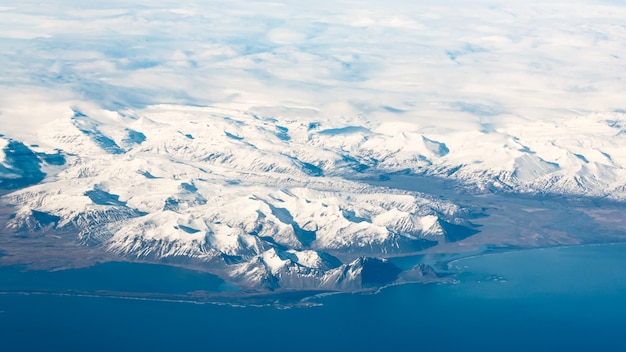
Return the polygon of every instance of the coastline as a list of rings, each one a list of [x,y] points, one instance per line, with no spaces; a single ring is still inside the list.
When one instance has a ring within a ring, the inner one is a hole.
[[[551,246],[529,247],[517,247],[513,246],[505,248],[490,248],[483,252],[457,258],[445,261],[441,261],[440,264],[448,266],[459,261],[491,255],[513,253],[523,251],[530,251],[550,249],[568,248],[585,247],[605,246],[620,245],[626,245],[626,240],[624,241],[616,241],[596,243],[565,244],[560,244]]]
[[[462,253],[453,253],[430,255],[429,260],[435,260],[434,266],[439,277],[420,280],[411,280],[403,282],[396,281],[375,287],[368,287],[356,290],[321,291],[315,290],[280,290],[269,292],[197,291],[191,291],[184,293],[171,293],[152,291],[141,291],[133,292],[117,290],[97,290],[53,289],[12,290],[10,289],[0,290],[0,295],[47,295],[77,297],[124,299],[178,303],[226,305],[236,307],[266,307],[270,306],[280,309],[299,307],[310,307],[324,305],[317,301],[326,297],[343,294],[378,294],[389,287],[414,284],[426,285],[439,284],[456,284],[460,282],[454,277],[462,272],[451,268],[454,264],[465,260],[497,254],[503,254],[524,251],[534,251],[548,249],[603,246],[626,245],[624,241],[616,241],[601,243],[589,243],[573,245],[561,245],[526,248],[520,247],[495,248],[486,246],[480,252]],[[160,263],[164,267],[195,271],[206,275],[206,272],[194,270],[180,265],[172,265]],[[151,263],[132,261],[122,261],[123,264],[138,264],[155,265]],[[56,271],[44,271],[48,273],[60,272]],[[423,256],[423,252],[414,256]]]

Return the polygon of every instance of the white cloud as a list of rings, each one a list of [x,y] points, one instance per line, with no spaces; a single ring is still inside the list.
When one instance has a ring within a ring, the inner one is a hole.
[[[622,24],[626,14],[626,6],[616,2],[582,1],[573,2],[449,1],[434,3],[395,1],[376,2],[224,1],[200,2],[148,1],[92,3],[56,0],[44,3],[24,1],[13,7],[3,7],[0,12],[0,45],[9,49],[0,54],[0,83],[4,89],[27,93],[12,103],[28,108],[29,90],[66,92],[75,100],[90,101],[107,108],[138,107],[162,103],[280,107],[316,109],[328,116],[362,115],[368,118],[409,121],[418,124],[480,126],[497,123],[506,116],[561,118],[565,111],[601,112],[624,108],[622,94],[626,89],[626,30]],[[2,130],[18,122],[5,105],[0,124]]]

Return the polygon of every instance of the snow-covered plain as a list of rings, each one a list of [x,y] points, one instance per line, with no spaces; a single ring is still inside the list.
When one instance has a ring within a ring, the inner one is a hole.
[[[354,287],[355,277],[342,281],[362,268],[363,262],[344,263],[326,253],[351,253],[352,257],[416,251],[446,241],[446,224],[469,226],[466,209],[432,195],[379,188],[358,181],[359,177],[402,171],[452,179],[474,191],[568,194],[626,200],[626,108],[622,97],[626,87],[626,5],[610,1],[545,2],[484,1],[464,2],[349,1],[304,3],[293,1],[132,2],[80,3],[59,0],[43,3],[28,1],[0,9],[0,179],[9,192],[2,199],[17,207],[17,215],[6,224],[11,230],[32,231],[46,226],[76,230],[79,242],[126,256],[153,259],[191,258],[220,267],[233,282],[270,287]]]

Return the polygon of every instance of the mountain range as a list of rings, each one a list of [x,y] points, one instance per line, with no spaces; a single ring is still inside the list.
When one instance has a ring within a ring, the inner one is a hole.
[[[431,268],[415,267],[408,274],[382,257],[418,252],[447,243],[461,241],[480,231],[472,221],[480,213],[433,193],[408,191],[372,184],[368,179],[384,180],[395,174],[416,174],[454,181],[467,192],[481,192],[561,194],[622,200],[626,199],[626,114],[618,111],[550,121],[507,119],[511,123],[470,129],[441,128],[413,123],[310,116],[291,117],[230,108],[158,105],[138,110],[111,111],[99,108],[68,106],[66,113],[55,117],[31,132],[31,141],[4,135],[0,137],[0,187],[3,201],[14,208],[5,228],[12,233],[72,234],[70,240],[132,260],[155,261],[202,268],[246,289],[307,289],[354,290],[411,277],[436,277]]]

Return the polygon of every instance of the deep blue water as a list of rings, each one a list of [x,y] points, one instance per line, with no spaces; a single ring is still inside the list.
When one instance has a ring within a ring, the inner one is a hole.
[[[451,267],[460,271],[457,284],[404,285],[386,288],[378,294],[341,294],[315,299],[324,306],[281,310],[273,307],[235,307],[204,304],[45,295],[0,295],[0,350],[5,351],[120,351],[124,350],[189,351],[318,351],[322,349],[336,351],[612,351],[626,350],[624,323],[626,314],[626,245],[603,245],[508,252],[465,259],[451,263]],[[196,288],[196,279],[207,289],[220,289],[219,279],[206,277],[189,280],[185,270],[158,266],[122,267],[117,264],[94,269],[121,276],[146,271],[143,282],[136,285],[161,289],[172,286],[172,292]],[[80,275],[86,288],[99,286],[93,281],[102,279],[102,273],[90,279],[89,270],[84,270]],[[1,270],[0,278],[5,290],[12,276],[26,277],[30,274]],[[63,277],[56,276],[54,288],[63,286]],[[50,285],[41,277],[36,277],[40,285]],[[156,288],[149,283],[159,278]]]
[[[25,291],[86,291],[91,292],[101,290],[128,292],[155,292],[169,294],[184,294],[191,291],[202,290],[212,292],[218,292],[231,289],[221,279],[213,275],[171,266],[139,263],[119,262],[108,262],[91,267],[69,270],[50,271],[26,270],[19,266],[9,267],[0,267],[0,290]]]

